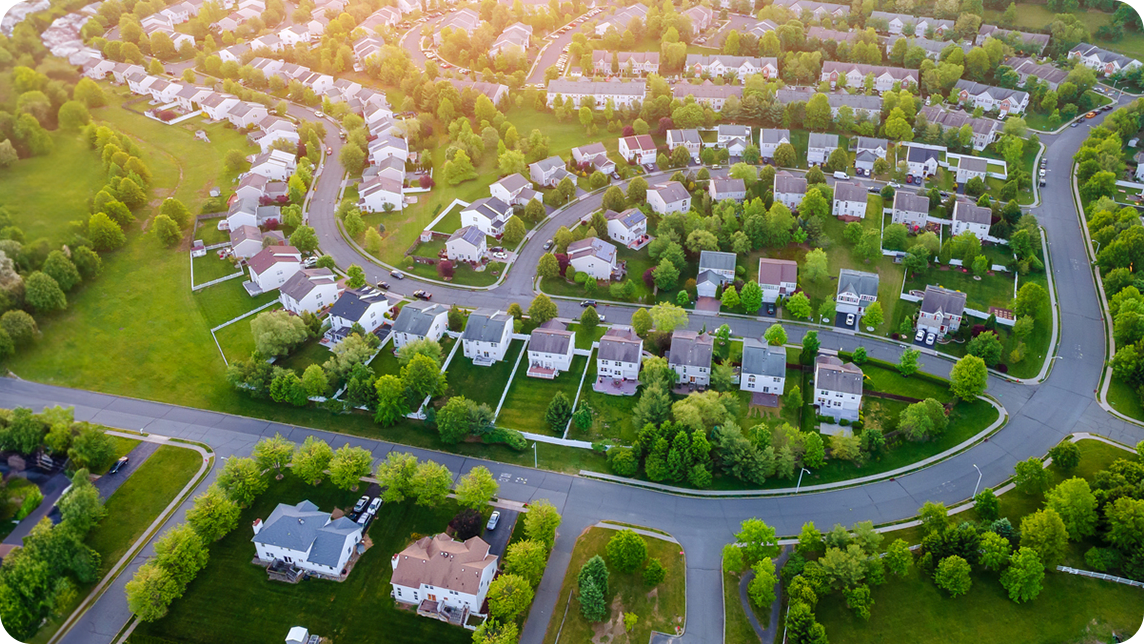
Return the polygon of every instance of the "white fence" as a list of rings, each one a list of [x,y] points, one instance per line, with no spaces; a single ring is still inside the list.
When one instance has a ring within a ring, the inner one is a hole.
[[[1136,581],[1119,577],[1091,571],[1081,570],[1063,566],[1058,566],[1057,570],[1061,572],[1108,581],[1121,584],[1138,587],[1144,587],[1144,582]]]

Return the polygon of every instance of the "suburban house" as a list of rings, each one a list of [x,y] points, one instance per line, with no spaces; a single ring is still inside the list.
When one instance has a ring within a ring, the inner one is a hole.
[[[281,181],[287,181],[296,169],[296,159],[293,153],[280,150],[273,149],[268,152],[256,155],[252,161],[249,172],[263,176],[270,180]]]
[[[396,157],[403,161],[408,161],[409,155],[408,142],[404,139],[390,135],[382,135],[369,142],[368,147],[368,157],[371,163],[376,163],[390,157]]]
[[[980,107],[986,112],[998,111],[1000,119],[1012,114],[1022,114],[1028,106],[1029,98],[1028,93],[1020,90],[1001,88],[964,80],[958,80],[953,90],[960,102],[972,108]]]
[[[607,150],[601,142],[596,142],[584,146],[580,146],[572,149],[573,160],[580,165],[588,164],[594,170],[598,170],[607,175],[614,173],[616,168],[615,164],[608,156]]]
[[[740,382],[740,390],[780,396],[784,393],[786,370],[786,350],[783,346],[773,347],[754,338],[744,338],[743,343]]]
[[[768,303],[775,303],[779,297],[786,297],[793,294],[797,289],[797,275],[798,267],[796,261],[768,258],[760,258],[759,262],[757,283],[763,289],[763,302]]]
[[[691,205],[691,196],[681,182],[675,181],[669,181],[665,183],[649,186],[646,193],[648,203],[656,213],[664,215],[676,212],[687,212]]]
[[[743,86],[730,84],[716,85],[710,80],[705,80],[697,85],[685,82],[676,83],[671,86],[673,98],[683,101],[689,97],[695,98],[696,103],[709,107],[713,110],[718,111],[722,110],[727,100],[733,96],[741,100],[743,93]]]
[[[832,88],[837,86],[844,78],[846,86],[853,88],[862,88],[868,76],[873,76],[875,90],[881,93],[893,90],[896,84],[902,88],[917,86],[920,73],[916,70],[880,65],[873,65],[835,61],[825,61],[823,65],[820,80],[830,82]]]
[[[845,5],[825,3],[814,0],[775,0],[774,5],[784,7],[796,17],[808,12],[816,20],[821,20],[824,16],[839,17],[847,17],[850,13],[850,7]]]
[[[620,275],[621,270],[617,263],[617,251],[614,245],[595,237],[592,237],[572,242],[568,245],[566,251],[569,263],[578,273],[585,273],[595,279],[600,280],[609,280]]]
[[[530,179],[537,184],[546,187],[556,187],[564,177],[574,177],[565,167],[565,162],[557,154],[533,163],[529,165]]]
[[[554,320],[549,320],[532,331],[528,347],[528,376],[549,379],[553,379],[570,369],[575,345],[575,332],[567,330],[564,324]]]
[[[353,48],[356,60],[359,64],[363,63],[371,57],[380,55],[385,45],[384,40],[376,36],[367,36],[360,39],[354,43]]]
[[[865,217],[868,202],[866,188],[858,183],[841,181],[836,181],[834,185],[833,206],[832,213],[835,217],[847,221],[859,220]]]
[[[1032,33],[1002,29],[994,25],[982,24],[973,44],[980,46],[984,44],[988,38],[993,37],[1007,42],[1011,44],[1019,42],[1026,53],[1035,53],[1040,56],[1050,41],[1050,34]]]
[[[783,129],[771,129],[768,128],[760,130],[759,145],[760,156],[764,161],[769,162],[773,160],[775,152],[779,145],[786,143],[790,144],[790,135],[789,130]]]
[[[382,291],[367,286],[357,289],[345,289],[329,310],[329,319],[331,331],[345,337],[354,324],[360,325],[367,334],[372,333],[382,326],[392,306],[389,300]]]
[[[306,312],[315,313],[333,304],[338,298],[344,287],[338,283],[337,275],[327,268],[318,268],[314,269],[302,269],[294,273],[280,288],[279,301],[285,309],[296,315],[301,315]]]
[[[247,259],[252,257],[262,250],[266,245],[285,245],[286,241],[284,235],[279,231],[270,231],[263,233],[257,226],[243,225],[229,231],[230,243],[233,254],[240,259]]]
[[[768,79],[777,77],[778,70],[776,58],[772,57],[767,58],[724,55],[720,54],[710,55],[688,54],[685,65],[686,70],[698,75],[707,75],[713,77],[720,77],[733,74],[740,81],[751,75],[762,73]]]
[[[774,185],[774,199],[784,205],[793,212],[797,209],[807,191],[807,181],[803,175],[794,175],[786,171],[780,171],[775,174]]]
[[[512,207],[507,203],[496,197],[486,197],[473,202],[460,211],[462,227],[476,227],[489,236],[498,237],[502,234],[504,225],[513,215]]]
[[[615,108],[631,108],[637,102],[642,102],[646,95],[646,80],[600,82],[585,80],[569,80],[555,79],[548,82],[547,89],[547,103],[550,108],[557,96],[562,96],[566,105],[569,101],[578,109],[582,100],[592,98],[597,106],[606,105],[608,100],[612,100]]]
[[[1007,60],[1006,64],[1017,74],[1020,85],[1024,85],[1031,76],[1046,84],[1049,89],[1055,91],[1068,78],[1069,70],[1056,67],[1051,64],[1041,64],[1029,57],[1018,57]]]
[[[227,120],[237,128],[242,129],[253,127],[266,118],[268,114],[266,107],[260,104],[247,101],[244,101],[233,107],[227,114]]]
[[[358,205],[361,210],[367,212],[384,212],[388,210],[401,210],[403,205],[403,181],[380,173],[362,182],[359,186],[359,198]]]
[[[261,293],[276,289],[283,285],[288,279],[301,270],[301,252],[291,246],[267,246],[257,253],[248,260],[250,279]]]
[[[943,131],[950,129],[959,129],[968,124],[973,132],[973,149],[980,151],[994,141],[1001,127],[997,120],[982,118],[975,118],[963,112],[957,112],[947,111],[936,105],[922,107],[919,115],[924,116],[929,123],[940,125]]]
[[[641,363],[643,341],[631,327],[619,326],[612,326],[605,333],[599,342],[597,353],[597,390],[618,393],[625,395],[634,395]],[[621,388],[624,383],[632,384],[627,388]],[[615,387],[618,383],[621,387]]]
[[[984,181],[986,179],[988,171],[988,164],[985,158],[965,155],[959,158],[956,173],[956,181],[958,185],[963,185],[973,178],[979,178]]]
[[[737,202],[742,202],[746,197],[746,187],[743,179],[721,178],[714,178],[709,181],[709,190],[712,200],[717,202],[727,199],[731,199]]]
[[[476,263],[480,262],[487,252],[486,235],[478,226],[466,226],[453,232],[446,242],[446,255],[449,260],[454,262],[461,261]]]
[[[401,308],[392,328],[394,347],[398,349],[410,342],[424,339],[439,341],[447,328],[447,308],[439,304],[422,301],[415,301],[404,304]]]
[[[525,205],[534,198],[541,199],[541,194],[532,189],[532,183],[518,172],[505,177],[490,185],[490,196],[510,205]]]
[[[964,43],[958,43],[949,41],[937,40],[933,40],[922,37],[912,37],[897,35],[892,35],[885,39],[885,49],[887,56],[891,55],[894,46],[897,41],[905,38],[909,47],[916,47],[922,49],[927,57],[935,61],[939,60],[942,53],[951,46],[961,48],[963,52],[967,52],[972,49],[971,45]]]
[[[203,112],[212,120],[217,121],[225,120],[229,110],[240,103],[239,99],[233,96],[215,92],[203,99],[200,104]]]
[[[698,265],[697,288],[698,297],[715,297],[718,286],[735,281],[737,257],[735,253],[702,250],[700,254]]]
[[[614,29],[619,33],[626,29],[633,19],[643,22],[648,12],[648,6],[638,3],[618,10],[610,17],[602,18],[595,28],[595,32],[596,36],[602,36],[606,34],[609,29]]]
[[[833,117],[837,118],[842,107],[849,107],[855,118],[872,118],[881,114],[882,99],[875,95],[868,96],[862,93],[854,94],[843,90],[835,92],[825,93]],[[775,94],[777,104],[787,104],[797,102],[808,102],[817,92],[807,89],[780,89]]]
[[[694,161],[698,161],[702,146],[702,141],[699,133],[697,129],[672,129],[667,131],[667,135],[666,140],[668,149],[672,151],[679,147],[683,147],[687,149]]]
[[[840,31],[819,26],[811,26],[806,29],[806,40],[809,42],[813,40],[817,40],[821,43],[849,43],[853,44],[857,39],[857,34],[852,31]],[[761,37],[764,34],[757,34]]]
[[[837,134],[831,134],[811,132],[808,138],[808,144],[807,161],[809,165],[820,165],[826,163],[831,153],[839,147],[839,139]]]
[[[814,403],[819,409],[818,414],[832,417],[836,420],[858,420],[861,407],[864,375],[861,369],[851,363],[843,363],[838,357],[824,354],[817,357],[815,363],[815,378],[814,382],[815,392]]]
[[[985,240],[988,235],[992,222],[992,212],[990,208],[979,206],[969,200],[959,199],[955,202],[952,218],[951,235],[955,236],[967,231],[973,234],[981,240]]]
[[[947,289],[939,286],[927,285],[921,304],[917,322],[918,328],[931,332],[940,337],[948,333],[956,333],[963,319],[967,295],[963,292]]]
[[[488,97],[493,104],[499,108],[503,108],[509,92],[509,87],[503,84],[479,81],[471,81],[463,79],[452,78],[446,80],[464,97],[467,90]]]
[[[266,520],[256,519],[253,524],[254,537],[250,540],[255,544],[257,560],[267,564],[280,562],[313,575],[335,579],[340,578],[362,539],[362,526],[345,516],[333,520],[330,513],[320,511],[312,502],[305,500],[293,505],[279,504]]]
[[[915,230],[925,227],[929,211],[929,196],[909,192],[900,189],[895,192],[892,209],[892,223],[905,225],[909,228]]]
[[[518,22],[507,27],[488,49],[488,56],[492,58],[506,52],[515,52],[519,55],[524,55],[530,46],[533,29],[531,26]]]
[[[462,337],[464,355],[472,360],[475,366],[489,366],[503,359],[510,345],[513,328],[513,318],[506,313],[488,308],[482,308],[470,313]]]
[[[668,358],[669,365],[679,376],[678,383],[692,386],[705,387],[709,384],[713,349],[713,337],[707,333],[699,334],[694,331],[682,330],[674,330],[672,335]]]
[[[682,14],[690,19],[693,30],[697,33],[701,33],[710,27],[714,18],[714,13],[711,8],[700,5],[697,5],[682,12]]]
[[[836,311],[840,313],[852,313],[862,315],[869,304],[877,300],[878,295],[879,277],[877,273],[862,272],[849,269],[841,269],[839,274],[836,298]]]
[[[873,176],[875,163],[878,158],[886,159],[889,146],[888,140],[882,139],[865,137],[857,136],[855,167],[858,175]]]
[[[910,176],[917,177],[926,177],[936,173],[940,158],[947,150],[943,147],[915,144],[907,144],[907,171]]]
[[[371,178],[375,176],[382,176],[402,183],[403,185],[406,175],[406,163],[397,157],[389,157],[375,164],[372,164],[363,170],[363,177],[367,178]]]
[[[481,26],[482,21],[478,12],[471,8],[466,8],[451,14],[447,14],[446,18],[436,26],[435,32],[433,36],[435,45],[440,46],[444,38],[444,30],[447,29],[457,30],[472,34]]]
[[[393,556],[391,562],[393,571],[391,577],[392,595],[397,602],[417,606],[417,614],[432,617],[457,624],[464,624],[469,613],[480,613],[490,584],[496,574],[498,558],[490,553],[490,545],[475,535],[462,543],[443,533],[434,536],[424,536]]]
[[[650,135],[634,135],[627,137],[621,137],[618,142],[618,154],[628,161],[643,165],[656,163],[657,147]]]
[[[660,52],[613,52],[595,49],[592,53],[593,68],[597,74],[606,76],[616,73],[624,73],[632,75],[643,75],[658,73],[660,64]]]
[[[732,141],[737,139],[749,142],[752,138],[751,127],[746,125],[730,124],[719,124],[716,130],[716,139],[718,147],[726,147]]]
[[[609,238],[616,242],[628,247],[638,244],[647,239],[647,218],[642,211],[637,208],[630,208],[622,212],[606,211],[604,216],[608,224],[607,234]]]

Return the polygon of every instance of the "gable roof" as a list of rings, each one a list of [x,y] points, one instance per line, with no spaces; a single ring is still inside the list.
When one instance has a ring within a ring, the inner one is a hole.
[[[656,146],[653,139],[650,135],[634,135],[627,137],[622,137],[621,139],[629,150],[652,151],[656,150]]]
[[[834,199],[838,201],[845,201],[867,203],[867,190],[861,185],[851,182],[835,182],[834,187]]]
[[[338,564],[342,549],[349,536],[362,531],[360,526],[346,517],[330,521],[330,514],[319,510],[312,502],[305,500],[295,505],[279,504],[263,524],[260,531],[250,540],[254,543],[308,553],[307,558],[308,562],[332,567]]]
[[[857,296],[864,296],[876,298],[878,293],[879,279],[879,274],[846,269],[841,269],[839,275],[837,293],[851,293]]]
[[[530,352],[561,354],[567,354],[572,347],[574,333],[564,328],[563,324],[552,320],[531,331],[528,348]]]
[[[804,176],[796,176],[786,171],[780,171],[775,175],[774,184],[774,191],[776,194],[781,193],[806,194],[807,182]]]
[[[447,309],[440,304],[421,301],[415,301],[403,305],[394,323],[393,328],[393,333],[407,333],[419,336],[425,336],[428,332],[434,321],[438,316],[447,314]]]
[[[523,189],[531,186],[531,182],[519,173],[513,173],[495,182],[495,185],[499,185],[505,189],[510,194],[516,194]]]
[[[263,249],[248,260],[247,261],[250,268],[257,274],[262,274],[278,263],[300,263],[301,252],[291,246],[270,246]]]
[[[966,200],[958,200],[955,205],[952,217],[954,221],[960,221],[970,223],[989,225],[992,223],[992,209],[978,206]]]
[[[766,128],[761,130],[761,137],[760,139],[762,143],[780,144],[785,141],[786,142],[790,142],[790,133],[788,129],[778,129]]]
[[[710,182],[710,190],[714,193],[738,193],[745,192],[746,188],[744,180],[735,178],[713,178]]]
[[[988,166],[987,159],[965,155],[959,158],[958,168],[973,172],[983,173],[987,172]]]
[[[671,203],[689,198],[690,196],[686,189],[680,182],[673,181],[648,187],[647,192],[656,194],[666,203]]]
[[[965,80],[957,80],[955,87],[955,91],[965,91],[971,96],[978,96],[983,94],[987,94],[995,100],[1003,100],[1009,98],[1013,99],[1016,103],[1025,103],[1028,99],[1028,95],[1026,92],[1016,89],[1003,88]]]
[[[337,283],[337,277],[329,268],[318,268],[316,269],[304,269],[300,270],[290,277],[279,289],[282,294],[296,301],[300,301],[317,288],[324,285],[332,285]]]
[[[888,140],[879,138],[863,137],[859,136],[857,139],[856,149],[860,151],[863,150],[875,150],[879,149],[888,150],[889,146]]]
[[[838,134],[831,134],[811,132],[808,138],[808,147],[812,149],[816,148],[833,149],[838,147]]]
[[[758,284],[763,285],[779,285],[782,283],[797,283],[797,262],[790,260],[786,260],[770,258],[760,258],[758,272]]]
[[[708,334],[699,334],[693,331],[677,330],[672,333],[671,343],[668,355],[669,365],[681,365],[701,367],[710,367],[713,348],[713,337]]]
[[[924,163],[931,159],[938,160],[944,149],[936,149],[932,147],[928,147],[919,145],[909,145],[907,148],[907,161],[913,163]]]
[[[754,338],[744,338],[743,343],[741,373],[745,375],[760,375],[781,378],[785,378],[786,372],[786,352],[784,347],[772,347]]]
[[[359,320],[373,304],[384,303],[388,304],[388,300],[382,291],[367,287],[356,289],[346,289],[329,310],[330,317],[338,317],[350,320]]]
[[[467,226],[455,231],[450,236],[446,243],[450,243],[458,241],[463,241],[473,246],[473,247],[478,248],[485,243],[485,233],[475,226]]]
[[[735,272],[736,267],[737,257],[735,253],[713,251],[701,250],[698,266],[700,272],[707,270],[718,270]]]
[[[899,190],[895,192],[893,204],[893,209],[907,212],[920,213],[927,216],[929,212],[929,200],[928,196],[908,192],[903,190]]]
[[[939,314],[954,316],[963,316],[967,297],[966,293],[956,291],[933,285],[927,285],[921,304],[921,312],[928,314]]]
[[[591,255],[610,264],[615,263],[617,252],[615,246],[596,237],[591,237],[569,243],[566,250],[567,254],[570,259],[574,259],[582,256]]]
[[[512,317],[502,312],[487,308],[482,308],[475,311],[469,315],[462,337],[463,340],[490,342],[499,342],[503,336],[506,326],[512,322]]]
[[[618,220],[621,225],[629,230],[647,219],[643,212],[637,208],[630,208],[622,212],[618,213],[614,211],[607,211],[604,218],[609,221]]]
[[[604,335],[599,342],[597,353],[598,359],[609,360],[631,363],[639,363],[642,350],[642,341],[631,327],[612,326]]]
[[[852,394],[861,394],[864,374],[859,368],[850,363],[844,363],[837,357],[823,354],[816,357],[816,371],[815,386],[820,389]]]
[[[464,542],[459,542],[442,533],[431,537],[426,535],[394,556],[395,564],[391,579],[392,584],[410,588],[419,588],[424,585],[471,595],[479,595],[483,570],[496,565],[497,557],[491,554],[489,545],[481,539],[475,536]]]

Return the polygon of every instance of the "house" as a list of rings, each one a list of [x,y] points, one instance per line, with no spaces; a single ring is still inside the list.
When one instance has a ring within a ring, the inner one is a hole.
[[[410,342],[427,339],[437,341],[441,338],[447,328],[447,308],[439,304],[422,301],[413,301],[402,306],[392,328],[394,347],[398,349]]]
[[[355,324],[360,325],[368,335],[381,327],[391,309],[391,303],[382,291],[368,287],[344,290],[330,309],[328,318],[332,330],[336,332],[340,330],[343,338]]]
[[[529,367],[526,375],[532,377],[553,379],[570,369],[575,345],[575,333],[566,329],[563,323],[550,319],[532,331],[528,346],[528,355]]]
[[[267,246],[257,253],[248,260],[249,274],[252,282],[262,293],[279,288],[290,278],[301,270],[301,252],[291,246]]]
[[[617,261],[617,250],[614,245],[595,237],[575,241],[568,244],[566,251],[570,265],[579,273],[584,273],[598,280],[609,280],[620,275],[621,271]]]
[[[897,41],[902,39],[906,39],[908,47],[916,47],[922,49],[925,53],[926,57],[937,62],[945,50],[950,47],[960,48],[963,52],[967,52],[972,49],[972,46],[966,43],[962,43],[940,40],[933,40],[921,37],[914,38],[905,36],[896,35],[885,38],[885,52],[889,57]]]
[[[879,281],[879,277],[877,273],[862,272],[849,269],[840,269],[836,297],[836,311],[840,313],[852,313],[862,315],[869,304],[877,300]]]
[[[808,136],[808,145],[807,160],[809,165],[820,165],[825,163],[833,151],[838,148],[838,135],[812,132]]]
[[[919,75],[918,70],[909,69],[879,65],[872,65],[834,61],[827,61],[823,63],[820,80],[829,82],[833,88],[844,80],[847,87],[858,88],[863,87],[867,77],[872,76],[874,81],[873,88],[880,93],[892,90],[896,85],[902,88],[912,86],[917,87]]]
[[[749,139],[736,137],[728,140],[723,146],[727,151],[730,158],[735,159],[739,159],[743,154],[749,144]]]
[[[440,46],[444,39],[444,29],[460,30],[472,34],[481,26],[482,21],[478,12],[471,8],[466,8],[448,15],[439,23],[437,24],[433,38],[436,45]]]
[[[684,82],[676,83],[671,86],[673,97],[682,101],[690,97],[694,99],[696,103],[710,108],[715,111],[721,111],[729,98],[733,96],[739,99],[743,97],[743,85],[716,85],[708,79],[699,84],[693,84]]]
[[[443,533],[433,536],[424,536],[393,556],[391,562],[393,571],[391,577],[392,595],[399,603],[417,605],[417,613],[463,624],[469,613],[480,613],[490,584],[496,574],[498,558],[490,553],[490,546],[479,537],[474,536],[462,543]]]
[[[924,106],[919,113],[927,122],[939,125],[943,131],[950,129],[956,130],[968,125],[973,132],[973,148],[978,151],[982,150],[995,140],[1001,128],[1001,124],[992,119],[980,118],[975,118],[963,112],[957,112],[947,111],[936,105]]]
[[[942,146],[934,146],[919,144],[907,144],[907,154],[906,159],[908,176],[913,177],[927,177],[936,173],[940,157],[946,153],[946,148]]]
[[[269,231],[265,233],[255,226],[244,225],[230,230],[229,236],[232,251],[235,256],[242,259],[251,258],[268,245],[285,245],[286,241],[283,233],[276,231]]]
[[[1022,114],[1028,106],[1029,97],[1028,93],[1020,90],[995,87],[964,80],[958,80],[952,91],[960,102],[973,108],[980,107],[987,112],[998,111],[1001,119],[1010,114]]]
[[[915,230],[925,227],[929,211],[929,197],[923,194],[911,193],[903,189],[899,189],[895,193],[892,208],[892,223],[905,225],[909,228]]]
[[[866,188],[862,185],[854,182],[836,181],[834,187],[832,214],[836,217],[845,221],[853,221],[864,218],[868,204]]]
[[[231,202],[226,219],[226,230],[234,230],[243,226],[251,226],[256,228],[262,224],[258,217],[259,201],[257,198],[236,198]]]
[[[617,381],[621,383],[637,381],[641,363],[643,341],[631,327],[611,326],[600,340],[597,352],[597,384],[603,387],[609,381]],[[636,389],[633,385],[629,390],[621,390],[626,395],[633,395]],[[602,387],[602,391],[610,391]]]
[[[254,127],[258,123],[267,118],[268,114],[266,107],[260,104],[251,102],[244,101],[234,106],[227,114],[227,120],[237,128],[242,129]]]
[[[917,322],[917,327],[933,333],[939,337],[949,333],[956,333],[963,319],[967,297],[965,293],[944,288],[939,286],[927,285],[921,304]]]
[[[818,26],[811,26],[806,29],[806,39],[809,43],[812,39],[817,40],[821,43],[833,43],[835,44],[848,43],[852,44],[856,42],[858,34],[850,31],[841,31],[825,28]]]
[[[691,22],[692,28],[694,33],[700,33],[707,30],[711,26],[714,19],[714,13],[711,8],[700,5],[697,5],[682,12]]]
[[[765,162],[770,163],[773,159],[778,146],[784,143],[790,144],[790,134],[788,129],[774,129],[766,128],[760,130],[759,143],[760,156]]]
[[[746,187],[743,179],[718,178],[714,178],[709,181],[709,190],[712,200],[717,201],[722,201],[726,199],[731,199],[741,203],[746,197]]]
[[[515,52],[519,55],[524,55],[530,46],[533,29],[528,25],[518,22],[507,27],[488,49],[488,57],[493,58],[505,52]]]
[[[616,169],[616,165],[608,156],[607,150],[601,142],[596,142],[584,146],[580,146],[572,149],[572,155],[575,163],[582,166],[586,164],[593,170],[597,170],[606,175],[614,173]]]
[[[355,58],[359,64],[363,63],[372,56],[381,56],[385,43],[382,38],[375,36],[368,36],[360,39],[354,43],[353,48]]]
[[[359,186],[359,195],[358,208],[366,212],[385,212],[403,209],[403,181],[380,174],[362,182]]]
[[[245,43],[230,46],[216,52],[222,62],[234,62],[241,65],[243,57],[251,51],[250,45]],[[227,17],[217,23],[221,25],[225,20],[232,20],[232,17]],[[233,31],[237,26],[228,29],[222,28],[221,31]]]
[[[697,291],[699,297],[715,297],[718,287],[735,280],[737,257],[735,253],[702,250],[700,254],[698,266]]]
[[[767,258],[760,258],[759,263],[757,284],[763,289],[763,302],[768,303],[775,303],[779,297],[786,297],[793,294],[797,289],[797,262],[790,260],[786,260]]]
[[[766,58],[741,56],[687,54],[685,69],[697,75],[706,75],[712,77],[734,76],[740,80],[755,74],[762,74],[769,79],[778,77],[777,59],[773,57]]]
[[[487,251],[486,234],[476,226],[466,226],[455,231],[446,242],[446,255],[450,261],[462,261],[477,263],[483,259]]]
[[[716,142],[718,146],[725,147],[732,140],[737,139],[751,141],[752,137],[750,126],[733,124],[719,124],[716,130]]]
[[[815,403],[819,414],[832,417],[836,420],[858,421],[861,406],[864,374],[861,369],[851,363],[843,363],[838,357],[824,354],[817,357],[815,363]]]
[[[699,133],[697,129],[672,129],[667,131],[667,136],[666,140],[668,149],[673,151],[680,146],[686,148],[694,161],[698,161],[702,146],[702,141]]]
[[[987,177],[988,171],[988,164],[985,158],[979,157],[965,156],[959,157],[956,172],[956,181],[959,185],[963,185],[973,178],[979,178],[983,180]]]
[[[668,358],[669,365],[679,376],[678,383],[692,386],[705,387],[709,384],[713,349],[713,337],[707,333],[699,334],[693,331],[683,330],[674,330],[672,335]]]
[[[509,92],[509,87],[503,84],[479,81],[472,81],[452,78],[447,80],[463,97],[467,90],[477,94],[486,96],[493,104],[499,108],[504,108]]]
[[[859,176],[872,176],[874,172],[874,164],[878,158],[887,159],[889,144],[887,140],[883,139],[857,136],[855,167]]]
[[[784,205],[792,211],[797,211],[798,207],[806,193],[807,187],[807,182],[804,176],[800,175],[796,176],[786,171],[780,171],[775,174],[774,185],[774,199]]]
[[[646,95],[646,80],[596,82],[588,80],[569,80],[555,79],[548,82],[547,89],[547,103],[550,108],[556,97],[561,95],[566,105],[570,101],[578,109],[584,100],[591,99],[596,106],[604,106],[611,99],[615,108],[630,108],[643,101]]]
[[[337,276],[329,268],[318,268],[314,269],[303,269],[296,272],[280,287],[279,301],[285,309],[297,315],[301,315],[306,312],[315,313],[333,304],[344,289],[344,286],[339,285]]]
[[[876,117],[880,119],[882,100],[879,96],[868,96],[862,93],[852,94],[846,91],[825,93],[833,117],[837,118],[842,107],[849,107],[855,118],[872,118]],[[807,89],[780,89],[775,93],[776,103],[784,105],[799,102],[808,102],[817,92]]]
[[[498,237],[502,234],[504,225],[513,214],[512,207],[507,203],[496,197],[488,197],[474,201],[461,211],[461,223],[463,227],[475,227],[488,236]]]
[[[634,19],[643,22],[648,12],[648,6],[638,3],[618,10],[611,16],[601,20],[595,27],[595,32],[596,36],[602,36],[606,34],[609,29],[615,29],[618,33],[622,33]]]
[[[1050,41],[1050,34],[1031,33],[1002,29],[994,25],[981,24],[974,44],[980,46],[984,44],[988,38],[993,37],[1013,45],[1019,45],[1018,49],[1025,53],[1035,53],[1040,56]]]
[[[644,165],[656,164],[657,148],[650,135],[634,135],[627,137],[621,137],[618,142],[618,149],[619,155],[629,162]]]
[[[96,80],[101,80],[105,79],[107,75],[113,72],[117,63],[113,61],[105,59],[97,59],[85,67],[83,74],[89,78]]]
[[[786,349],[781,346],[773,347],[754,338],[744,338],[743,343],[740,382],[740,390],[781,396],[784,391],[786,372]]]
[[[529,165],[530,177],[533,182],[544,187],[556,187],[564,177],[574,177],[565,167],[565,163],[561,157],[554,155],[544,159],[533,163]]]
[[[774,5],[785,7],[793,16],[800,18],[805,13],[810,14],[814,20],[821,20],[824,16],[839,17],[850,16],[850,7],[846,5],[832,4],[810,0],[775,0]]]
[[[951,236],[955,236],[968,231],[981,240],[985,240],[992,224],[992,212],[990,208],[979,206],[966,199],[958,199],[955,203],[952,218]]]
[[[292,48],[298,44],[311,42],[312,35],[306,25],[294,25],[278,32],[278,36],[287,47]]]
[[[266,49],[272,52],[277,52],[284,49],[285,44],[276,34],[269,34],[253,39],[250,43],[251,49],[256,51],[262,49]]]
[[[368,156],[371,163],[376,163],[386,158],[393,157],[399,158],[403,161],[408,161],[409,153],[408,142],[404,139],[390,135],[383,135],[369,142],[368,147]]]
[[[1038,64],[1034,59],[1026,57],[1017,57],[1005,62],[1018,75],[1019,83],[1023,86],[1031,76],[1046,84],[1049,89],[1055,91],[1067,79],[1070,70],[1056,67],[1050,64]]]
[[[873,11],[867,19],[869,21],[874,21],[878,24],[885,22],[887,26],[883,31],[893,35],[915,35],[916,31],[915,28],[919,19],[913,15],[878,11]]]
[[[462,337],[464,355],[472,360],[476,366],[489,366],[503,359],[511,343],[513,327],[513,318],[506,313],[488,308],[482,308],[470,313]]]
[[[658,73],[660,64],[660,52],[612,52],[601,50],[592,51],[593,68],[597,74],[605,76],[617,73],[646,76],[648,74]]]
[[[280,141],[288,142],[296,148],[300,140],[296,125],[291,121],[275,116],[268,116],[258,123],[259,130],[247,136],[252,143],[260,146],[263,153],[268,152],[273,144]]]
[[[316,505],[306,499],[294,505],[279,504],[266,520],[256,519],[253,524],[254,536],[251,540],[255,545],[257,558],[264,563],[282,562],[311,574],[331,578],[339,578],[343,573],[350,559],[362,538],[362,526],[344,516],[333,520],[330,513],[320,511]]]
[[[607,233],[609,238],[616,242],[628,247],[643,242],[647,237],[647,218],[642,211],[637,208],[630,208],[622,212],[608,211],[604,215],[607,222]]]
[[[656,213],[664,215],[676,212],[687,212],[691,206],[691,196],[681,182],[669,181],[665,183],[649,186],[647,190],[647,202]]]
[[[296,159],[293,153],[280,150],[273,149],[268,152],[256,155],[251,163],[250,173],[261,175],[269,180],[286,181],[293,175],[296,169]]]
[[[541,199],[541,194],[531,188],[531,182],[526,178],[518,173],[514,173],[505,177],[490,185],[490,195],[509,205],[525,205],[534,198]]]

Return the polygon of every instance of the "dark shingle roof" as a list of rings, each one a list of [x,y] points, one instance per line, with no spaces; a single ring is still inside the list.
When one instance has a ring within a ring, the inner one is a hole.
[[[597,355],[598,359],[635,363],[639,362],[642,349],[642,341],[630,327],[611,327],[600,340]]]
[[[853,394],[861,394],[863,385],[863,372],[857,367],[849,363],[843,363],[838,357],[827,355],[821,355],[816,358],[816,373],[815,384],[816,388],[832,391]]]
[[[669,364],[703,367],[710,367],[713,348],[713,337],[707,334],[700,335],[693,331],[673,331],[669,355]]]
[[[762,375],[781,378],[786,376],[786,353],[784,347],[772,347],[752,338],[746,338],[743,342],[742,365],[742,374]]]
[[[469,315],[462,337],[463,340],[490,342],[498,342],[503,336],[506,325],[511,324],[512,318],[505,313],[491,309],[478,309]]]
[[[939,286],[927,285],[921,305],[921,313],[934,314],[940,312],[946,315],[961,316],[964,311],[967,297],[965,293],[944,288]]]

